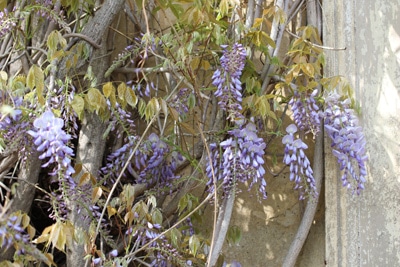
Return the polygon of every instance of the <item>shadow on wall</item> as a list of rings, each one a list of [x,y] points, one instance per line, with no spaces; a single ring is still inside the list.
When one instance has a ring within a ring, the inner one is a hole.
[[[234,244],[225,243],[224,250],[224,254],[228,263],[234,260],[238,261],[244,266],[281,266],[284,258],[296,233],[301,220],[305,202],[299,201],[299,192],[293,189],[295,184],[289,180],[289,169],[285,168],[280,175],[274,177],[268,170],[266,175],[268,198],[260,201],[257,197],[257,192],[258,188],[255,185],[248,194],[248,187],[242,185],[238,188],[242,191],[237,194],[234,211],[231,221],[231,226],[237,227],[242,230],[242,237],[238,243]],[[312,228],[312,240],[306,242],[305,249],[302,256],[299,257],[300,266],[311,266],[309,262],[319,262],[319,267],[324,261],[324,237],[323,204]],[[278,173],[285,167],[282,161],[282,157],[277,157],[278,164],[272,168],[271,172]],[[276,147],[276,151],[283,151],[280,138],[276,138],[270,145]],[[311,160],[314,147],[312,142],[308,142],[309,148],[307,152],[308,156]],[[272,163],[272,159],[268,157],[265,162],[271,169]],[[310,261],[301,259],[315,257]],[[290,120],[286,118],[286,123]],[[319,227],[316,233],[316,227]],[[307,243],[313,243],[309,246]]]
[[[355,88],[356,98],[361,107],[361,123],[364,128],[369,158],[368,167],[369,174],[366,188],[357,201],[350,201],[357,196],[352,197],[344,190],[340,190],[338,198],[338,213],[344,216],[340,219],[331,218],[334,229],[328,229],[337,235],[338,244],[333,244],[332,250],[338,251],[337,258],[338,263],[371,266],[397,266],[400,262],[400,234],[398,220],[400,197],[400,124],[400,33],[399,14],[400,8],[398,1],[374,0],[365,0],[344,4],[347,1],[337,1],[344,5],[343,9],[336,12],[343,13],[343,20],[338,23],[343,29],[332,29],[336,36],[325,34],[343,41],[348,50],[340,52],[329,52],[332,58],[342,57],[336,73],[348,77]],[[335,182],[327,182],[328,185],[335,186]],[[337,215],[334,208],[331,215]],[[340,53],[340,56],[332,55],[332,53]]]
[[[367,148],[370,153],[370,179],[365,192],[367,203],[362,209],[362,219],[365,226],[365,236],[361,241],[367,248],[364,253],[363,258],[372,252],[375,258],[375,262],[400,263],[400,255],[398,251],[400,243],[400,236],[398,220],[400,197],[398,193],[400,189],[400,106],[400,40],[399,5],[384,0],[379,1],[370,1],[374,4],[368,11],[370,16],[358,16],[360,26],[368,21],[366,17],[372,18],[365,28],[366,53],[357,55],[360,59],[360,65],[365,67],[359,73],[365,80],[364,88],[357,88],[358,98],[361,103],[363,110],[364,126],[366,130]],[[357,36],[361,42],[363,36]],[[375,239],[379,242],[370,242]],[[361,3],[359,8],[364,8]]]

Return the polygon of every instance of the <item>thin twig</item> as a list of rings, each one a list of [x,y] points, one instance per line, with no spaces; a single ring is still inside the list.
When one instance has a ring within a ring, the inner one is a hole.
[[[97,49],[100,49],[101,47],[102,46],[96,43],[96,42],[86,35],[79,33],[67,33],[69,34],[64,34],[63,37],[67,39],[68,38],[79,38],[85,41]]]
[[[341,47],[337,48],[333,47],[324,46],[313,43],[307,40],[302,40],[306,43],[314,47],[320,48],[326,50],[331,50],[335,51],[346,50],[346,47]],[[292,36],[298,39],[302,38],[301,37],[294,33],[286,29],[286,32],[290,34]]]
[[[115,182],[109,193],[103,209],[99,219],[98,218],[98,223],[96,229],[93,240],[95,240],[95,239],[99,232],[102,222],[102,220],[106,211],[107,207],[111,200],[113,194],[122,178],[125,171],[128,167],[131,162],[132,159],[146,135],[146,134],[149,130],[151,126],[154,122],[157,116],[155,114],[148,124],[141,137],[127,159],[126,162],[120,172],[120,173]]]
[[[286,19],[283,23],[280,23],[278,19],[275,19],[271,31],[271,37],[275,42],[276,45],[275,48],[270,47],[269,52],[269,57],[272,58],[277,56],[279,52],[284,31],[288,22]],[[261,78],[263,81],[261,88],[261,94],[265,93],[271,79],[270,75],[276,70],[276,66],[270,63],[265,64],[261,74]],[[278,0],[276,4],[276,8],[281,8],[286,15],[288,11],[289,0]]]

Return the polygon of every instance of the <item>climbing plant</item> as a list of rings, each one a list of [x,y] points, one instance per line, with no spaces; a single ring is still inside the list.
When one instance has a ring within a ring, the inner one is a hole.
[[[309,212],[304,215],[312,218],[321,189],[322,171],[322,138],[324,131],[331,141],[331,152],[337,158],[343,184],[351,193],[360,194],[366,181],[366,156],[363,132],[359,124],[351,87],[342,77],[324,77],[323,70],[325,62],[324,49],[333,49],[321,43],[321,3],[317,1],[286,0],[268,1],[205,0],[71,1],[18,0],[0,2],[0,164],[1,190],[0,241],[4,266],[56,265],[79,266],[224,266],[240,266],[240,260],[226,263],[221,252],[223,241],[240,239],[240,229],[228,228],[236,194],[249,194],[238,190],[238,184],[256,188],[260,203],[269,196],[268,178],[272,176],[269,166],[281,163],[290,171],[288,182],[293,184],[293,192],[308,203]],[[206,205],[214,208],[214,223],[211,233],[201,228]],[[306,139],[315,141],[315,154],[309,152]],[[293,265],[298,253],[289,253],[286,261]],[[298,251],[302,244],[294,244],[293,249]],[[298,233],[304,237],[307,231]]]

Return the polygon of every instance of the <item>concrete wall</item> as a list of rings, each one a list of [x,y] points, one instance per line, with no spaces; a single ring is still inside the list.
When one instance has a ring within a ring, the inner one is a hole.
[[[336,161],[332,156],[326,155],[326,179],[325,183],[326,197],[326,256],[327,266],[400,266],[400,108],[400,0],[332,0],[323,2],[324,16],[324,45],[335,47],[346,47],[346,51],[327,51],[327,66],[325,70],[326,75],[344,75],[355,88],[356,97],[361,106],[362,112],[361,116],[366,135],[369,158],[368,170],[369,174],[366,190],[359,196],[353,196],[341,187]]]

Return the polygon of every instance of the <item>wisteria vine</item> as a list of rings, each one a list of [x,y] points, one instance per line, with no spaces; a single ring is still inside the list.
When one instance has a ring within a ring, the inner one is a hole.
[[[63,1],[35,0],[18,10],[0,12],[0,39],[7,40],[3,45],[20,43],[33,44],[40,43],[41,47],[30,47],[21,59],[17,56],[22,49],[15,45],[4,51],[2,70],[10,68],[12,63],[29,57],[36,65],[14,80],[2,71],[0,89],[0,146],[19,151],[19,159],[39,154],[42,167],[56,184],[46,185],[55,211],[48,217],[58,223],[72,223],[72,207],[85,221],[88,214],[89,235],[85,236],[87,262],[93,266],[126,266],[129,260],[153,266],[203,266],[208,256],[199,253],[201,247],[208,248],[208,241],[205,237],[191,243],[197,236],[195,215],[189,214],[195,205],[180,195],[182,187],[192,188],[192,180],[198,181],[214,196],[222,198],[229,196],[239,183],[258,188],[257,196],[267,199],[266,151],[270,149],[270,140],[278,138],[279,149],[283,149],[283,164],[288,165],[289,178],[302,199],[318,197],[314,174],[307,150],[312,138],[320,134],[323,126],[331,141],[332,153],[338,160],[343,186],[360,195],[367,180],[365,137],[349,98],[335,93],[331,87],[325,92],[318,88],[293,88],[292,84],[317,84],[318,68],[307,62],[307,56],[298,60],[302,75],[309,76],[309,82],[296,74],[286,80],[282,95],[276,86],[266,95],[256,88],[260,82],[259,71],[247,56],[255,52],[263,51],[255,47],[254,39],[269,39],[265,36],[239,33],[238,41],[230,45],[216,46],[227,42],[227,38],[220,38],[214,33],[226,29],[226,24],[214,25],[215,32],[207,33],[208,29],[190,28],[191,36],[186,32],[184,23],[175,25],[173,30],[186,35],[179,43],[189,47],[178,47],[170,35],[152,34],[147,24],[147,31],[129,39],[110,67],[97,77],[88,70],[84,78],[79,77],[86,66],[94,63],[90,57],[99,52],[89,37],[76,30],[87,29],[85,20],[90,20],[92,15],[88,10],[95,10],[94,1],[89,1],[83,9]],[[102,145],[107,144],[108,153],[96,163],[100,168],[89,174],[87,168],[74,156],[80,147],[79,131],[86,122],[84,118],[88,112],[96,112],[107,130],[103,134]],[[22,225],[20,214],[4,214],[0,219],[0,246],[3,250],[14,246],[18,255],[29,254],[30,247],[23,244],[33,242]],[[20,22],[35,15],[52,24],[57,23],[62,30],[56,34],[45,32],[46,40],[33,40]],[[216,131],[207,129],[212,123],[198,119],[201,111],[204,119],[211,113],[224,118],[224,125]],[[193,152],[193,147],[209,144],[206,166],[199,166],[204,159]],[[290,108],[290,122],[278,119],[275,113],[282,111],[284,105]],[[168,202],[177,203],[179,214],[163,214]],[[50,245],[55,243],[48,232],[37,238]],[[204,129],[204,139],[192,128],[198,121]],[[173,233],[162,234],[174,223],[178,225]],[[55,67],[65,68],[64,77],[59,77]],[[16,163],[10,170],[17,171],[24,165]],[[148,124],[144,135],[140,136],[145,119]],[[90,229],[99,220],[96,234]],[[11,185],[20,177],[9,176]],[[136,188],[146,188],[145,192],[136,193]],[[68,76],[78,66],[76,76]],[[265,107],[266,113],[259,112],[258,107]],[[255,86],[244,91],[244,85]],[[241,266],[235,260],[230,266]],[[114,240],[107,242],[108,233]],[[58,66],[64,62],[71,67]],[[164,80],[158,78],[166,71]],[[78,181],[83,172],[86,178]],[[209,41],[201,38],[209,34]],[[189,175],[189,164],[194,167]],[[48,80],[52,80],[52,86],[47,86]],[[135,248],[142,252],[135,254]],[[126,190],[128,184],[132,191]]]

